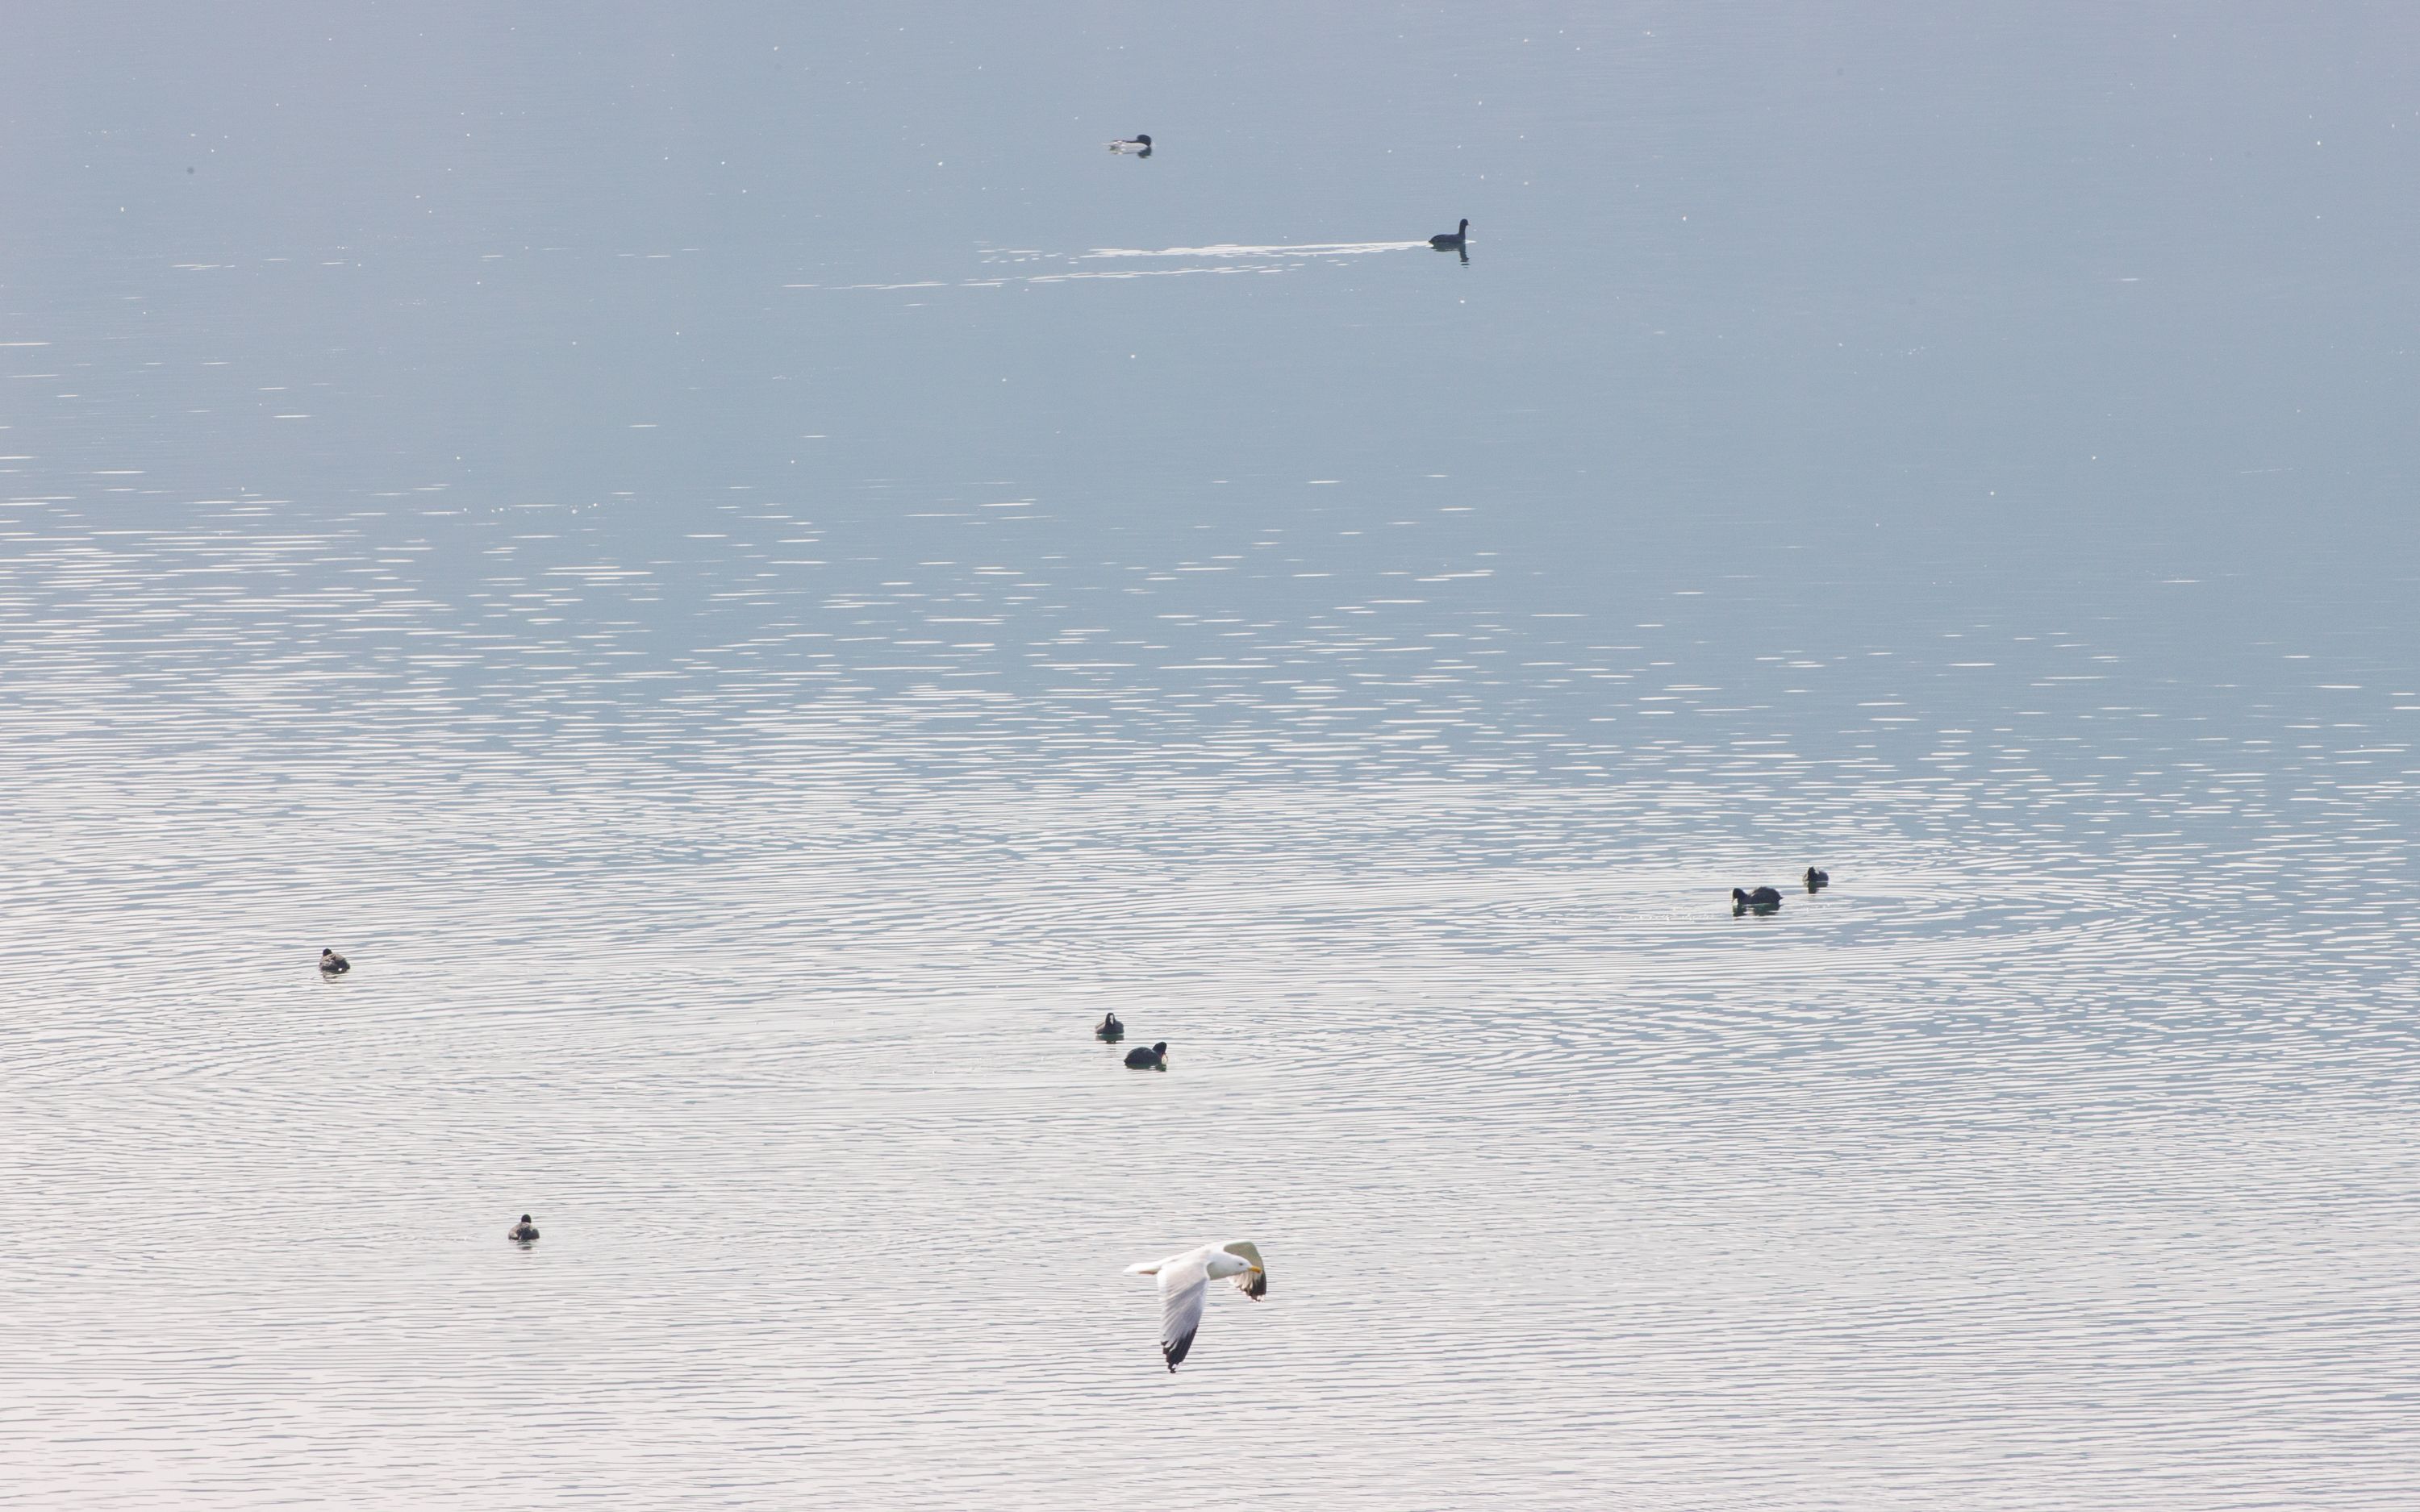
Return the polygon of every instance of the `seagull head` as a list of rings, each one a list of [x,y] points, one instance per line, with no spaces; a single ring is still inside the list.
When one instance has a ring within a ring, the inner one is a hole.
[[[1220,1253],[1207,1269],[1213,1276],[1232,1279],[1234,1285],[1255,1302],[1266,1296],[1269,1285],[1264,1264],[1256,1244],[1249,1240],[1231,1242],[1220,1246]],[[1218,1261],[1242,1262],[1221,1268]]]

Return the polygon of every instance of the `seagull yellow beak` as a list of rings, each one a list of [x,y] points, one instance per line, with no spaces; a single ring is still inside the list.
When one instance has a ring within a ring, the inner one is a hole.
[[[1245,1262],[1247,1270],[1231,1277],[1235,1286],[1256,1301],[1265,1296],[1269,1286],[1265,1268],[1256,1245],[1249,1241],[1235,1241],[1222,1246],[1225,1251]]]

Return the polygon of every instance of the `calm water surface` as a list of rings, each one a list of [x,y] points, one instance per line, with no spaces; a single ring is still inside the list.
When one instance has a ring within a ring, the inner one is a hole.
[[[1320,1507],[2403,1507],[2420,1501],[2420,1011],[2412,456],[2420,117],[2403,96],[2419,39],[2400,10],[2034,9],[1995,19],[1776,7],[1135,17],[1080,6],[815,23],[780,11],[499,19],[469,7],[364,22],[272,5],[232,20],[165,8],[42,20],[0,64],[0,1505],[1108,1506],[1179,1497]],[[1185,1369],[1162,1370],[1138,1258],[1249,1235],[1271,1260],[1268,1302],[1218,1295]],[[1814,864],[1835,887],[1735,920],[1727,893]],[[1112,1008],[1171,1068],[1129,1073],[1087,1027]],[[1423,240],[1471,217],[1467,265]]]

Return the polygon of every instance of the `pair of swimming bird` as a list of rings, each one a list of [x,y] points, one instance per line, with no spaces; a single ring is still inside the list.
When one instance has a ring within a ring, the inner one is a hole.
[[[1159,1041],[1149,1047],[1130,1050],[1125,1057],[1125,1065],[1134,1069],[1166,1069],[1167,1041]],[[1095,1028],[1096,1037],[1107,1042],[1115,1043],[1123,1039],[1125,1026],[1110,1011]]]
[[[1782,902],[1781,894],[1771,886],[1761,886],[1751,891],[1735,887],[1731,891],[1734,917],[1752,912],[1760,916],[1766,916],[1778,911]],[[1809,866],[1802,878],[1807,893],[1813,894],[1829,885],[1829,873]]]

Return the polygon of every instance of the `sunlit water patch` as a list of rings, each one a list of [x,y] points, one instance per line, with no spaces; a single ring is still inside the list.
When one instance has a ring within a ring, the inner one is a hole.
[[[2420,170],[2395,38],[2358,18],[2282,47],[2246,9],[1911,25],[1759,8],[1366,17],[965,12],[938,26],[830,7],[722,9],[671,40],[610,17],[314,11],[309,67],[208,9],[34,16],[11,59],[10,248],[0,355],[0,1504],[32,1507],[1036,1506],[2385,1509],[2420,1505],[2420,977],[2414,887],[2407,227]],[[1139,1258],[1244,1235],[1271,1259],[1265,1303],[1220,1293],[1181,1373],[1162,1368]],[[1090,1026],[1113,1009],[1170,1069],[1131,1072]],[[1100,138],[1156,124],[1150,163],[1107,158]],[[1454,224],[1477,222],[1467,261],[1408,239]],[[1734,917],[1732,887],[1779,886],[1776,915]]]
[[[22,1343],[9,1478],[45,1504],[249,1504],[266,1490],[405,1506],[471,1483],[529,1502],[783,1501],[806,1474],[836,1495],[909,1504],[1049,1504],[1117,1480],[1140,1440],[1163,1475],[1330,1505],[1456,1499],[1482,1481],[1540,1505],[2251,1504],[2289,1498],[2393,1505],[2414,1461],[2401,1413],[2420,1335],[2408,1284],[2414,1010],[2411,917],[2377,882],[2397,856],[2399,785],[2333,797],[2333,768],[2241,756],[2223,802],[2169,756],[1927,776],[1928,763],[1692,741],[1475,744],[1494,771],[1396,761],[1383,717],[1329,718],[1315,742],[1277,741],[1293,699],[1256,698],[1186,763],[1143,733],[1171,692],[1138,657],[1077,688],[1050,671],[998,690],[979,764],[917,678],[962,662],[858,625],[839,700],[800,692],[828,640],[775,634],[906,607],[895,577],[635,667],[670,676],[621,681],[578,594],[680,577],[676,561],[517,576],[560,623],[482,641],[483,593],[442,598],[348,534],[62,539],[21,566],[8,882],[8,1296]],[[1267,1304],[1218,1302],[1182,1376],[1160,1371],[1130,1259],[1228,1232],[1257,1237],[1277,1272]],[[1790,879],[1813,861],[1836,881],[1764,918],[1731,916],[1730,885]],[[1088,1027],[1107,1009],[1172,1049],[1167,1072],[1130,1072]],[[1349,667],[1357,642],[1295,628],[1294,650]],[[547,1237],[522,1255],[501,1233],[527,1209]],[[2325,842],[2294,810],[2348,802]],[[318,980],[318,945],[352,954],[351,975]],[[191,589],[136,594],[191,561]]]

